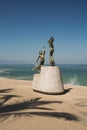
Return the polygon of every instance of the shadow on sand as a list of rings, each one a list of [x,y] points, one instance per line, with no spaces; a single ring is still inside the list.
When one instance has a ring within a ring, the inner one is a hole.
[[[55,103],[56,105],[64,103],[60,101],[54,101],[42,100],[41,97],[30,99],[32,100],[24,100],[21,102],[17,102],[10,104],[5,104],[6,102],[7,101],[12,98],[17,97],[19,98],[21,96],[13,95],[6,95],[7,91],[8,92],[13,90],[7,89],[9,90],[0,90],[1,94],[2,92],[5,93],[1,98],[2,102],[0,105],[0,121],[1,121],[5,120],[11,116],[17,117],[26,116],[31,117],[35,115],[38,116],[50,117],[57,118],[63,118],[67,120],[71,120],[69,121],[73,120],[78,121],[78,119],[75,115],[65,112],[55,112],[54,109],[51,108],[44,105],[50,104],[54,104]],[[35,108],[35,111],[32,111],[32,112],[28,110],[34,110]],[[27,112],[24,111],[27,110]],[[39,110],[41,111],[38,111]]]
[[[14,90],[15,89],[3,89],[1,90],[0,91],[0,107],[4,105],[6,102],[12,98],[16,97],[20,97],[21,96],[13,95],[5,94],[8,93]]]
[[[65,89],[63,94],[65,94],[71,91],[73,88],[67,88],[69,89]]]

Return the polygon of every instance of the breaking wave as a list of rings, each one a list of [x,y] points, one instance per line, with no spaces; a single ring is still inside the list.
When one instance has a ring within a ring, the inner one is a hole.
[[[66,83],[66,84],[75,85],[80,85],[79,82],[78,77],[76,76],[72,77],[70,77]]]

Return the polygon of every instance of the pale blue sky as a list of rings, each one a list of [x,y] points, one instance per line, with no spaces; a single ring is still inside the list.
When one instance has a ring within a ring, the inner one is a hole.
[[[87,0],[3,0],[1,1],[0,2],[0,59],[7,60],[18,60],[27,61],[30,63],[34,63],[38,55],[39,50],[40,50],[45,46],[47,51],[46,54],[46,62],[48,62],[49,58],[49,47],[47,43],[47,41],[52,35],[55,39],[54,44],[55,51],[54,54],[55,62],[59,64],[87,64]]]

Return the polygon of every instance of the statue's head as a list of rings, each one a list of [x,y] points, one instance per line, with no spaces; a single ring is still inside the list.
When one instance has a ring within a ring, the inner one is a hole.
[[[52,36],[48,41],[48,43],[55,41],[54,40],[54,38]]]

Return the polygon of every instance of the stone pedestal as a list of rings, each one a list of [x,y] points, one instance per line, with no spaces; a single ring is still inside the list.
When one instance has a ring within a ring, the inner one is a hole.
[[[44,66],[40,68],[42,69],[41,70],[40,74],[35,74],[33,79],[33,83],[32,86],[33,90],[44,93],[51,94],[58,94],[59,92],[59,94],[64,92],[64,86],[63,85],[61,72],[60,67],[56,66]]]

